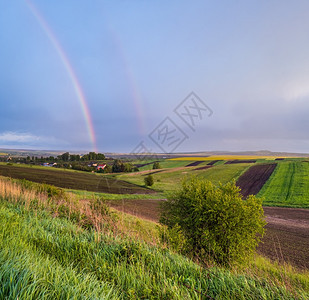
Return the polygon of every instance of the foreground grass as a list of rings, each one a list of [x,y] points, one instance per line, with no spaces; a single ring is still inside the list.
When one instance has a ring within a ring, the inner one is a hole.
[[[172,252],[158,240],[158,227],[155,223],[141,220],[135,217],[122,214],[118,216],[117,231],[109,226],[108,219],[103,219],[95,211],[91,212],[92,206],[66,196],[65,203],[54,190],[55,199],[48,196],[48,185],[41,188],[36,184],[5,179],[0,181],[0,299],[205,299],[211,297],[215,299],[307,299],[309,295],[309,277],[307,273],[299,273],[294,270],[272,264],[266,260],[255,261],[246,269],[224,269],[216,266],[202,267],[190,260]],[[97,226],[99,221],[108,223],[104,226]],[[83,212],[81,218],[77,218],[77,211]]]
[[[216,299],[295,299],[309,296],[305,291],[289,290],[262,279],[246,274],[236,274],[235,272],[214,267],[207,269],[203,268],[183,257],[172,253],[165,249],[149,246],[144,243],[125,239],[120,239],[111,235],[101,235],[93,231],[84,230],[70,222],[66,220],[52,217],[44,211],[27,211],[22,206],[12,204],[2,200],[0,204],[0,250],[0,297],[8,299],[66,299],[70,298],[79,299],[204,299],[207,295]]]
[[[304,208],[309,208],[309,163],[297,160],[291,161],[282,162],[278,163],[277,167],[269,179],[258,194],[259,197],[263,197],[265,199],[262,205],[275,206],[295,207]]]

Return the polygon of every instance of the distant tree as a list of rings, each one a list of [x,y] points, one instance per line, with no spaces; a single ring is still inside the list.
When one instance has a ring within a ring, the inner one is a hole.
[[[97,156],[97,158],[95,159],[100,160],[105,160],[105,155],[101,153],[98,153]]]
[[[65,162],[69,161],[70,154],[68,153],[70,152],[66,152],[64,153],[60,156],[61,160]]]
[[[89,160],[96,160],[96,153],[94,152],[89,152]]]
[[[132,172],[134,166],[130,163],[125,163],[124,166],[124,172]]]
[[[149,175],[144,178],[144,182],[146,186],[152,186],[154,184],[154,180],[152,175],[149,174]]]
[[[121,160],[117,159],[115,160],[114,161],[112,168],[112,172],[116,172],[114,173],[120,172],[124,172],[125,170],[125,166]]]
[[[161,169],[161,166],[159,162],[154,162],[153,167],[153,169]]]
[[[75,155],[71,154],[70,157],[70,161],[79,161],[80,160],[80,156],[79,155]]]

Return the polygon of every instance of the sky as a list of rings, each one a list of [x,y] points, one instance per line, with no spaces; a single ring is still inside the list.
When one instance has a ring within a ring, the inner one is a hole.
[[[309,1],[290,1],[281,0],[263,1],[168,1],[124,0],[120,1],[84,0],[51,1],[43,0],[0,0],[0,148],[10,148],[114,152],[137,152],[141,149],[157,152],[212,151],[218,150],[229,151],[263,150],[297,152],[309,152]]]

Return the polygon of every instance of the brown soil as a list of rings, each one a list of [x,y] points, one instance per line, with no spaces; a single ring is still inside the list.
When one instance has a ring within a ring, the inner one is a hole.
[[[187,165],[185,166],[188,167],[196,166],[204,162],[205,161],[196,161],[191,163]]]
[[[112,207],[122,212],[128,213],[136,216],[141,218],[153,221],[158,222],[159,218],[160,210],[160,203],[165,200],[132,200],[126,199],[128,200],[117,200],[109,201],[108,204]]]
[[[240,187],[241,191],[241,194],[245,197],[252,194],[252,195],[256,195],[261,189],[265,183],[269,178],[274,170],[276,166],[276,164],[259,164],[251,167],[242,175],[238,178],[236,185]]]
[[[134,184],[100,175],[86,172],[77,172],[62,170],[56,170],[52,168],[35,168],[18,166],[20,167],[5,165],[0,165],[0,175],[17,179],[25,179],[33,182],[51,184],[63,188],[75,189],[99,192],[122,194],[149,194],[154,193],[154,191]]]
[[[309,210],[302,209],[271,207],[264,207],[264,212],[268,223],[266,226],[266,233],[263,239],[263,243],[260,244],[257,251],[273,260],[277,260],[281,262],[288,262],[300,268],[305,269],[303,268],[309,269]]]
[[[309,210],[303,209],[268,207],[264,207],[265,216],[268,223],[266,226],[266,233],[261,243],[258,248],[259,253],[273,260],[277,260],[281,262],[288,262],[297,267],[303,269],[309,269]],[[116,209],[151,221],[158,222],[159,219],[160,203],[165,200],[124,200],[120,201],[110,201],[109,204]]]

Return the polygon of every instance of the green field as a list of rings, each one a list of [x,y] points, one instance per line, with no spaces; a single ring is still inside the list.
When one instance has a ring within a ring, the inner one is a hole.
[[[278,163],[277,167],[269,179],[259,193],[258,196],[264,198],[264,205],[275,206],[298,207],[309,208],[309,163],[298,160],[292,160],[290,161],[285,161]]]
[[[207,179],[217,184],[220,182],[224,184],[234,179],[237,179],[251,164],[235,164],[225,165],[221,164],[212,167],[208,169],[200,170],[193,170],[204,165],[200,165],[195,167],[189,167],[178,169],[173,170],[173,168],[164,169],[158,170],[150,170],[159,173],[154,173],[153,176],[155,182],[152,188],[157,191],[169,192],[175,190],[186,176],[195,175],[201,178]],[[137,185],[143,185],[145,176],[149,173],[145,173],[136,175],[132,174],[122,174],[117,176],[119,179],[133,183]],[[184,162],[182,161],[170,161],[173,163]],[[188,164],[188,161],[185,163]]]
[[[211,266],[204,268],[184,257],[171,252],[161,244],[151,245],[130,236],[118,235],[108,230],[100,233],[90,228],[88,230],[67,219],[65,215],[56,217],[45,210],[32,205],[24,205],[24,199],[18,196],[12,198],[8,195],[0,198],[0,299],[180,299],[243,299],[307,299],[309,295],[309,278],[307,273],[298,273],[290,268],[279,267],[259,258],[246,269],[225,269],[218,266]],[[142,228],[144,223],[136,221]],[[153,224],[153,231],[158,227]],[[10,190],[15,195],[15,190]]]

